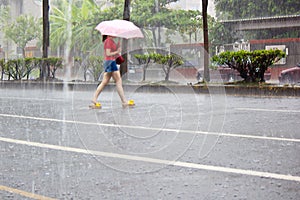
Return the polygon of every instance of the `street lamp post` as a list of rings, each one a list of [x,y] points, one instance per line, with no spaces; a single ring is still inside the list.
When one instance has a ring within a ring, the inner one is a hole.
[[[203,23],[203,27],[204,45],[204,76],[204,80],[208,82],[210,81],[209,68],[209,53],[208,36],[208,29],[207,14],[208,0],[202,0],[202,7]]]
[[[48,56],[49,38],[49,0],[43,0],[43,58],[47,58]],[[46,77],[46,64],[47,63],[43,62],[42,67],[40,78],[43,79],[47,78]]]
[[[124,76],[123,79],[127,80],[128,63],[128,55],[127,51],[128,47],[128,41],[127,39],[123,39],[122,44],[122,49],[125,54],[123,54],[124,59],[125,61],[121,64],[120,69],[121,76]],[[130,21],[130,0],[125,0],[124,5],[123,19],[129,21]]]

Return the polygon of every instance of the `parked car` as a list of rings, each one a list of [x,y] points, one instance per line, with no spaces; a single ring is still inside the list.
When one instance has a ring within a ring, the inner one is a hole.
[[[217,77],[221,76],[221,77],[224,82],[228,82],[239,81],[243,80],[243,78],[241,78],[240,73],[236,70],[231,68],[226,65],[221,65],[217,67],[217,72],[218,70],[219,76],[217,73]],[[271,76],[271,72],[269,68],[265,71],[264,76],[265,81],[270,80]],[[213,78],[214,73],[210,73],[212,74],[212,80]]]
[[[278,78],[279,78],[279,82],[283,84],[295,84],[300,82],[300,63],[297,63],[296,66],[282,71],[281,72]]]
[[[240,73],[236,70],[229,67],[225,65],[221,65],[223,66],[219,66],[217,69],[219,72],[223,81],[227,82],[238,81],[242,80],[241,76],[240,78]]]

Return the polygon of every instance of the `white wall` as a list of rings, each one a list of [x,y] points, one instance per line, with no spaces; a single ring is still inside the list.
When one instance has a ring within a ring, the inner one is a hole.
[[[180,8],[186,10],[197,10],[202,11],[202,1],[200,0],[179,0],[179,1],[175,3],[171,3],[170,7],[173,8]],[[215,17],[215,12],[214,7],[215,9],[214,0],[209,0],[208,3],[208,14],[214,17]]]

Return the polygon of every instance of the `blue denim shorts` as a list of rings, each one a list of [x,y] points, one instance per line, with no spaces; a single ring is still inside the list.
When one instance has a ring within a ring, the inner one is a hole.
[[[115,60],[105,60],[104,63],[104,71],[107,72],[111,72],[118,71],[118,68]]]

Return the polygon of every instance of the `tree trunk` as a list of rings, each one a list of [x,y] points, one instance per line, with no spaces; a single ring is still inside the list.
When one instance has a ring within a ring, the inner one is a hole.
[[[25,55],[26,57],[25,52],[25,48],[26,47],[22,48],[22,55],[25,60]]]
[[[153,38],[153,42],[155,47],[158,47],[157,37],[156,36],[156,28],[154,27],[151,28]]]
[[[169,79],[171,68],[169,66],[166,71],[165,81],[169,81]]]
[[[160,21],[158,21],[157,34],[156,48],[157,47],[161,47],[161,25]],[[155,0],[155,13],[159,13],[160,11],[160,4],[159,0]]]
[[[205,52],[204,53],[204,81],[208,82],[210,81],[209,66],[209,52],[208,35],[208,29],[207,14],[208,0],[202,0],[202,6],[203,24],[203,28],[204,44],[204,48]]]
[[[145,81],[146,77],[146,67],[144,65],[143,70],[143,76],[142,81]]]

